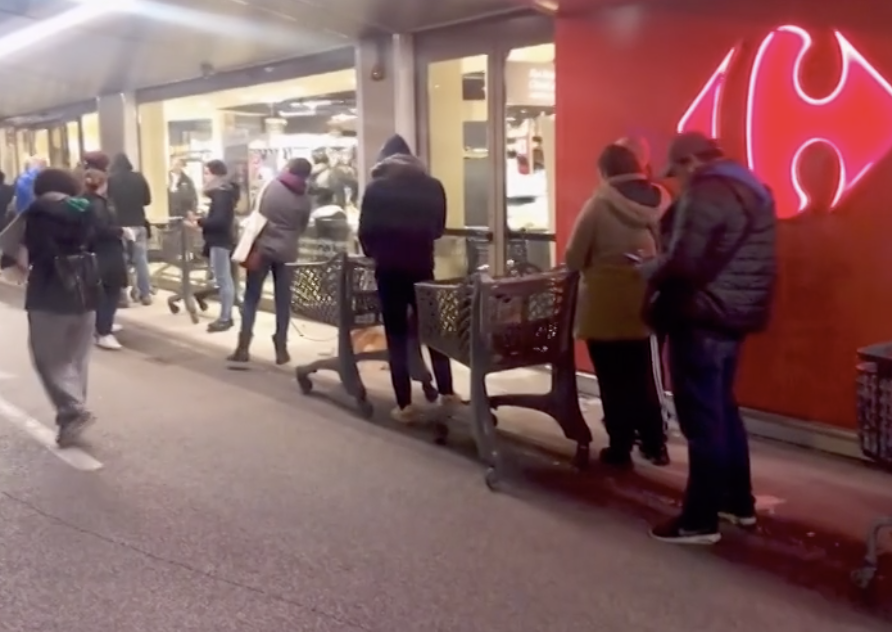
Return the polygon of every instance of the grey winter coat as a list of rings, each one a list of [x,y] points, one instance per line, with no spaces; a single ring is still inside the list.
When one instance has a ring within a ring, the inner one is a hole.
[[[290,263],[296,261],[298,254],[298,243],[301,236],[305,231],[309,221],[312,205],[311,197],[307,193],[307,182],[296,175],[285,172],[267,185],[260,201],[259,211],[267,220],[267,224],[255,242],[258,252],[264,257],[278,263]]]

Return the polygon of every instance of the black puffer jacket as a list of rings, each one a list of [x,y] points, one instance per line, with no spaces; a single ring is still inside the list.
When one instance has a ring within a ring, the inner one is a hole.
[[[399,136],[394,136],[387,142],[379,155],[379,162],[371,171],[372,180],[367,186],[362,199],[358,235],[364,253],[375,261],[377,270],[405,273],[421,278],[430,278],[434,269],[434,242],[443,235],[446,219],[446,195],[441,182],[429,175],[423,163],[412,155],[405,141]]]
[[[772,194],[750,171],[733,161],[723,160],[706,166],[695,174],[675,206],[672,234],[668,247],[650,280],[653,291],[659,292],[661,305],[656,326],[664,330],[698,328],[734,335],[743,335],[763,329],[768,322],[777,272],[776,253],[776,213]]]

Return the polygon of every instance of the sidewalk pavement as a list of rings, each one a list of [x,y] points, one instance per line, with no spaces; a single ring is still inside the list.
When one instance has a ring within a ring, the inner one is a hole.
[[[756,534],[732,534],[725,539],[743,544],[739,547],[714,547],[724,555],[783,574],[791,580],[837,596],[864,597],[849,583],[849,573],[861,565],[867,531],[879,517],[892,515],[892,476],[865,464],[781,444],[753,440],[752,449],[754,483],[761,523]],[[674,435],[670,447],[673,465],[660,469],[642,461],[632,473],[615,473],[594,464],[590,475],[579,476],[565,468],[552,468],[537,474],[539,484],[571,495],[582,503],[620,506],[652,521],[677,513],[686,480],[687,456],[683,439]],[[221,361],[235,347],[237,331],[209,335],[204,327],[216,310],[216,304],[198,325],[193,325],[185,312],[174,316],[167,310],[166,293],[160,292],[154,305],[120,310],[119,322],[125,327],[119,338],[126,347],[129,333],[135,336],[139,330],[179,341],[185,346],[220,356]],[[556,423],[537,413],[516,408],[499,411],[499,430],[513,440],[557,457],[572,455],[575,446],[563,437]],[[289,346],[294,363],[305,363],[336,353],[335,329],[295,319]],[[491,394],[514,392],[545,392],[549,376],[538,370],[517,370],[491,376],[488,383]],[[256,325],[251,360],[267,369],[273,368],[272,314],[259,313]],[[362,377],[373,399],[393,401],[386,364],[368,363],[361,367]],[[592,453],[607,443],[600,420],[602,415],[598,399],[582,399],[581,406],[595,437]],[[892,565],[887,554],[872,594],[892,613]],[[335,374],[319,373],[315,380],[316,392],[330,392],[335,399],[342,395]],[[467,392],[468,369],[455,364],[457,390]],[[884,550],[892,552],[892,536],[881,539]],[[275,367],[293,377],[293,367]],[[295,384],[295,403],[302,397]]]

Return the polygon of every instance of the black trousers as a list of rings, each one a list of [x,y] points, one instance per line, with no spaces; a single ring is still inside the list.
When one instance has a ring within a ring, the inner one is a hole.
[[[402,408],[411,404],[412,398],[409,353],[413,338],[412,333],[417,330],[416,301],[414,287],[415,283],[433,279],[433,274],[413,275],[400,272],[376,271],[376,278],[389,356],[391,378],[398,406]],[[454,394],[450,361],[445,355],[433,349],[429,349],[431,363],[438,390],[441,395],[450,395]]]
[[[660,397],[655,378],[650,339],[641,340],[587,341],[588,350],[597,375],[605,419],[605,424],[610,440],[610,447],[618,452],[631,452],[637,436],[644,452],[655,453],[666,444],[666,437]]]

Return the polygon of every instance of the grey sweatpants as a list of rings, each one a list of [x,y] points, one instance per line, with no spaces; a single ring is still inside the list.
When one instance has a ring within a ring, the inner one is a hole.
[[[95,332],[95,313],[75,314],[57,314],[32,310],[28,315],[29,321],[29,345],[34,366],[47,394],[56,410],[56,424],[62,425],[86,413],[86,406],[89,356],[93,345]]]

